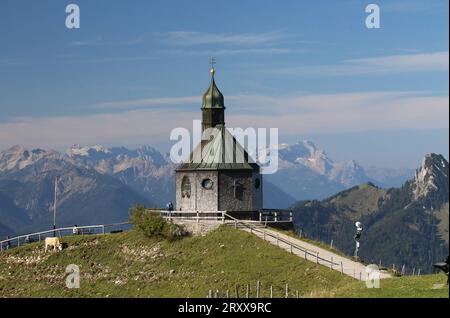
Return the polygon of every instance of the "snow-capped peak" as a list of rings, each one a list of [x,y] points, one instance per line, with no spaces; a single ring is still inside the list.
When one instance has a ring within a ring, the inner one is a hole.
[[[110,153],[110,150],[106,148],[101,145],[85,146],[75,145],[68,149],[67,154],[70,156],[83,156],[87,157],[92,153],[103,153],[105,154]]]
[[[55,151],[48,151],[41,149],[35,149],[29,150],[21,145],[16,145],[4,151],[0,151],[0,172],[5,172],[17,171],[22,169],[32,164],[45,157],[59,157],[59,154]]]
[[[304,140],[291,144],[283,143],[266,149],[261,152],[262,156],[262,161],[265,161],[264,157],[268,155],[273,149],[278,149],[279,161],[279,169],[289,169],[297,167],[305,167],[319,174],[328,178],[329,180],[338,182],[346,186],[351,186],[369,181],[369,179],[366,175],[363,168],[354,160],[343,162],[333,162],[323,150],[319,148],[312,142],[308,140]]]

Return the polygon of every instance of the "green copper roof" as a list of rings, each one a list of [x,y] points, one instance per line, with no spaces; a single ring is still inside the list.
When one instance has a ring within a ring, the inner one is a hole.
[[[223,126],[219,126],[213,129],[210,138],[206,138],[196,147],[187,160],[180,164],[176,170],[179,171],[206,170],[248,170],[259,171],[259,167],[231,133]]]
[[[213,67],[211,70],[211,83],[209,87],[205,93],[204,92],[203,99],[202,108],[225,108],[224,103],[224,97],[220,91],[217,87],[214,78],[215,71]]]

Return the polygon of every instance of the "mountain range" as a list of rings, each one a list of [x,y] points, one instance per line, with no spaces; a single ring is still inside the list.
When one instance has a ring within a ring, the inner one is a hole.
[[[0,234],[2,235],[49,229],[53,223],[54,181],[58,177],[57,196],[57,226],[71,226],[75,224],[86,224],[120,222],[127,218],[129,208],[134,204],[139,203],[151,205],[150,201],[114,177],[71,163],[66,156],[53,151],[46,151],[38,149],[29,151],[19,146],[0,153]]]
[[[323,199],[338,192],[363,183],[370,182],[384,188],[388,188],[396,186],[404,182],[414,174],[414,170],[410,169],[398,170],[372,167],[366,170],[354,160],[339,162],[334,161],[322,150],[317,147],[310,141],[305,140],[292,145],[284,144],[277,145],[279,157],[278,170],[275,174],[264,176],[266,180],[274,184],[291,197],[297,200],[310,199]],[[271,202],[267,202],[269,208],[277,206],[271,206]],[[269,148],[265,153],[269,153],[271,149]]]
[[[310,238],[330,244],[332,239],[334,246],[349,255],[353,255],[355,247],[353,236],[355,232],[355,222],[361,221],[364,229],[362,237],[360,255],[365,262],[380,263],[389,267],[396,265],[398,269],[405,265],[409,271],[421,269],[423,273],[432,271],[432,264],[445,259],[449,251],[449,166],[447,161],[442,155],[430,154],[424,158],[421,166],[415,173],[414,177],[407,181],[400,188],[383,189],[371,183],[367,183],[353,187],[321,201],[313,200],[302,201],[293,206],[295,228],[300,232]]]
[[[36,149],[30,150],[18,145],[0,152],[0,236],[15,233],[22,233],[29,230],[38,230],[51,227],[53,221],[54,179],[59,178],[57,193],[57,224],[70,226],[74,224],[97,223],[108,223],[127,219],[128,208],[137,202],[151,206],[163,206],[169,201],[174,201],[175,187],[175,166],[167,154],[163,154],[150,146],[143,146],[133,150],[122,147],[85,146],[75,145],[61,153],[51,150]],[[391,186],[382,177],[379,181],[369,176],[359,164],[352,160],[345,162],[335,162],[309,141],[302,141],[292,145],[283,144],[279,145],[279,169],[277,173],[263,176],[264,206],[268,208],[286,208],[301,199],[321,199],[355,185],[370,181],[382,186]],[[404,174],[400,173],[397,179],[407,179],[411,171]],[[380,168],[378,176],[385,175]]]

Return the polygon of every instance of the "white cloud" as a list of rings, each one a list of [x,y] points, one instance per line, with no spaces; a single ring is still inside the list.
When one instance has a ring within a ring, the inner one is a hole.
[[[346,76],[371,75],[393,73],[422,72],[422,71],[439,72],[449,72],[449,51],[441,52],[423,53],[400,55],[395,55],[346,60],[342,61],[338,64],[324,65],[301,66],[295,67],[295,66],[273,70],[272,72],[285,75],[306,76]]]
[[[140,36],[142,37],[131,38],[133,39],[117,40],[117,39],[109,41],[104,40],[102,37],[92,38],[94,39],[79,40],[73,41],[69,43],[69,46],[75,47],[98,46],[129,46],[134,45],[141,44],[145,42],[144,37]]]
[[[114,109],[139,108],[155,106],[176,105],[178,106],[183,105],[197,103],[197,104],[201,102],[201,96],[185,96],[183,97],[171,97],[151,98],[134,100],[118,101],[106,102],[100,103],[93,105],[95,108]]]
[[[449,125],[449,96],[423,96],[405,92],[371,92],[367,93],[299,96],[287,98],[260,97],[253,110],[241,115],[234,113],[229,113],[227,122],[232,125],[243,126],[256,122],[258,126],[269,127],[280,127],[280,134],[299,134],[357,132],[380,130],[419,129],[448,129]]]
[[[366,66],[383,71],[449,71],[449,51],[446,52],[422,53],[417,54],[399,55],[387,56],[371,58],[357,59],[343,61],[354,65]]]
[[[13,58],[6,58],[4,59],[0,59],[0,67],[5,66],[11,66],[19,64],[19,61],[17,59]]]
[[[228,127],[278,127],[281,135],[323,133],[360,132],[378,130],[421,129],[449,129],[449,96],[427,96],[421,93],[407,92],[366,92],[328,95],[306,95],[286,97],[260,96],[234,96],[226,97],[227,110],[226,119]],[[134,105],[119,102],[110,106],[127,109],[126,111],[104,114],[39,118],[21,118],[14,121],[0,123],[0,149],[16,144],[23,144],[27,146],[54,147],[65,147],[75,143],[86,144],[102,143],[109,144],[135,144],[168,142],[171,129],[178,127],[192,128],[192,119],[201,119],[201,114],[197,107],[190,109],[159,108],[130,110],[126,107],[138,107],[147,103],[156,103],[156,98],[143,101],[133,101]],[[183,103],[187,100],[196,101],[197,97],[182,98],[162,98],[160,102],[170,104]]]
[[[232,48],[215,50],[214,51],[208,50],[182,50],[176,49],[160,50],[159,53],[176,55],[180,56],[184,56],[188,55],[193,56],[210,56],[213,52],[215,56],[247,55],[251,55],[278,54],[292,54],[303,53],[307,52],[307,49],[296,49],[280,47],[265,47],[261,48],[242,48],[230,49]]]
[[[284,37],[278,32],[259,33],[253,34],[248,33],[244,34],[218,34],[201,32],[183,31],[172,31],[174,32],[169,32],[164,35],[166,41],[172,44],[187,46],[200,45],[209,45],[213,44],[246,46],[259,45],[273,43],[280,40]]]

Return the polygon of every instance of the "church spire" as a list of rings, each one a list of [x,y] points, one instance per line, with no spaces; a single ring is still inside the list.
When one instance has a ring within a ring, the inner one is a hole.
[[[211,67],[210,71],[211,75],[211,82],[209,87],[203,96],[202,103],[202,126],[203,130],[210,127],[214,127],[218,125],[225,125],[224,118],[224,112],[225,108],[224,103],[224,97],[218,88],[215,82],[215,68],[216,60],[213,56],[210,61]]]

